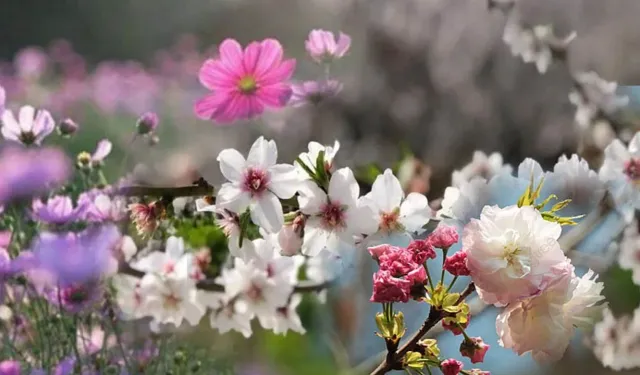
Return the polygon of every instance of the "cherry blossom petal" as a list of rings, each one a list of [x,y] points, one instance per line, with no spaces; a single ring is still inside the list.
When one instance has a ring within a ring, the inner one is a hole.
[[[403,202],[400,207],[400,215],[399,222],[410,232],[420,233],[424,231],[423,226],[428,223],[432,215],[431,208],[429,207],[427,198],[423,195],[418,193],[410,193]]]
[[[284,224],[284,218],[282,206],[277,196],[270,192],[264,192],[262,196],[257,201],[253,206],[251,210],[251,218],[254,223],[271,233],[277,233]]]
[[[267,141],[264,137],[261,136],[254,142],[248,154],[247,161],[249,165],[266,169],[276,164],[278,154],[277,149],[276,143],[272,140]]]
[[[323,190],[316,185],[316,183],[310,180],[305,180],[300,185],[300,193],[298,197],[298,202],[301,212],[307,215],[317,215],[321,210],[321,206],[327,203],[327,195]]]
[[[395,177],[390,169],[386,169],[384,173],[376,178],[371,189],[372,198],[378,208],[383,212],[388,213],[399,207],[404,197],[404,193],[401,185],[398,179]]]
[[[228,209],[229,211],[241,214],[249,207],[251,197],[249,193],[244,191],[239,187],[231,183],[224,183],[221,187],[216,198],[218,206],[223,209]]]
[[[220,168],[221,172],[226,179],[232,182],[238,182],[242,181],[243,177],[243,173],[246,161],[244,157],[237,150],[233,149],[224,149],[218,154],[217,160],[220,164]]]
[[[321,227],[322,224],[320,218],[311,218],[307,220],[307,225],[305,226],[303,244],[301,252],[310,257],[316,257],[326,246],[330,233]]]
[[[351,169],[346,167],[336,171],[331,178],[328,191],[330,199],[338,202],[343,205],[346,205],[350,207],[355,207],[359,193],[359,187]]]
[[[294,196],[299,189],[299,177],[296,169],[293,165],[285,164],[277,164],[272,166],[268,169],[270,176],[269,190],[282,199],[288,199]]]

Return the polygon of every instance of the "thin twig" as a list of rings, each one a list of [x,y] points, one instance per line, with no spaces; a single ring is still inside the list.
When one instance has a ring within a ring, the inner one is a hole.
[[[298,282],[294,288],[294,293],[318,292],[328,288],[332,285],[333,281],[317,282],[306,280]],[[198,281],[196,287],[201,290],[213,292],[225,292],[225,286],[210,279]],[[127,264],[120,264],[119,273],[139,278],[144,277],[145,273],[135,269]]]
[[[429,315],[419,330],[393,355],[387,357],[370,375],[381,375],[398,368],[397,367],[399,363],[407,352],[415,350],[419,341],[439,322],[444,318],[443,312],[432,308],[429,313]],[[460,303],[475,291],[475,286],[472,282],[461,294],[457,303]]]
[[[116,195],[129,196],[127,197],[142,196],[169,197],[181,197],[202,196],[213,195],[214,189],[211,185],[205,184],[201,185],[195,185],[175,187],[160,187],[138,186],[125,186],[118,189]]]

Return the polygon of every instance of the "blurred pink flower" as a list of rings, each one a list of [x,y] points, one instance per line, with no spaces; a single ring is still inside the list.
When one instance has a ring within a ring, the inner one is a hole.
[[[324,62],[328,62],[334,59],[343,57],[349,50],[351,42],[351,38],[346,34],[340,32],[337,40],[332,32],[318,29],[316,29],[311,31],[305,43],[305,47],[309,55],[316,61],[320,63]]]
[[[14,65],[18,76],[22,78],[36,79],[40,78],[47,68],[49,58],[43,50],[37,47],[27,47],[18,52],[14,61]]]
[[[318,104],[323,100],[336,95],[343,89],[343,84],[336,80],[330,80],[326,81],[307,81],[296,83],[291,85],[292,91],[292,95],[288,104],[294,107],[299,107],[308,104]]]
[[[281,44],[275,39],[266,39],[260,42],[252,42],[243,50],[241,46],[236,40],[226,39],[219,47],[219,58],[205,61],[200,71],[199,78],[202,85],[214,92],[197,101],[195,108],[195,112],[200,118],[214,120],[221,123],[228,123],[238,119],[248,119],[264,113],[265,107],[280,108],[286,105],[291,95],[292,91],[289,84],[285,83],[293,74],[296,63],[294,59],[283,60],[283,50]]]

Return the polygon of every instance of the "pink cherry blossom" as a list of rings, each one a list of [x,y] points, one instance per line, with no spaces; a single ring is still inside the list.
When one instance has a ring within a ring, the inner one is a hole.
[[[459,238],[457,231],[453,226],[449,226],[441,224],[434,231],[429,237],[430,242],[434,247],[442,249],[447,249],[458,242]]]
[[[409,280],[393,277],[389,271],[384,270],[380,270],[373,275],[373,293],[370,299],[371,302],[385,303],[392,302],[407,302],[409,301],[412,282]]]
[[[222,123],[229,123],[238,119],[249,119],[261,114],[268,108],[280,108],[286,105],[292,93],[290,85],[285,82],[290,79],[294,71],[296,63],[294,59],[283,60],[283,48],[277,40],[271,39],[266,39],[260,42],[252,42],[243,49],[237,41],[232,39],[226,39],[219,45],[219,58],[206,60],[200,70],[199,78],[202,85],[213,92],[198,101],[195,106],[196,115],[201,118],[212,120]]]
[[[428,238],[427,240],[415,240],[410,243],[407,249],[412,253],[413,261],[419,264],[422,264],[427,261],[427,259],[436,259],[436,254]]]
[[[446,258],[443,267],[446,271],[455,276],[469,276],[470,272],[466,264],[467,254],[463,251],[459,251],[453,255]]]

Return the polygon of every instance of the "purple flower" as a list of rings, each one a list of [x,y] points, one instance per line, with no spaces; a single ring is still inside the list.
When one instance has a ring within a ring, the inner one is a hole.
[[[33,250],[38,266],[52,273],[63,287],[78,283],[82,283],[99,278],[108,269],[112,250],[121,237],[115,225],[108,224],[99,226],[92,226],[80,233],[56,233],[46,232],[39,235],[34,244]]]
[[[71,173],[71,166],[70,161],[62,151],[53,148],[33,149],[28,150],[20,147],[8,146],[0,151],[0,204],[15,198],[27,198],[57,187],[65,182]]]
[[[74,314],[89,310],[91,307],[96,306],[98,302],[102,297],[104,293],[100,283],[93,281],[80,284],[72,284],[58,288],[51,288],[46,291],[46,297],[49,301],[52,304],[60,307],[66,311]]]
[[[82,219],[91,222],[97,222],[112,221],[116,222],[125,219],[127,216],[127,207],[125,198],[121,197],[111,197],[108,191],[112,189],[94,189],[83,193],[78,198],[78,205],[85,205],[85,209],[83,213]]]
[[[72,357],[68,357],[59,362],[59,363],[56,367],[53,373],[53,375],[70,375],[74,373],[75,363],[76,365],[76,359]]]
[[[18,120],[16,119],[12,111],[6,108],[2,114],[2,126],[1,133],[6,140],[18,142],[27,145],[40,145],[44,138],[51,134],[55,128],[55,123],[50,113],[45,110],[37,110],[31,106],[23,106],[19,112]]]
[[[5,90],[1,85],[0,87],[0,116],[2,115],[5,109],[6,99],[6,94]]]
[[[21,366],[19,362],[18,361],[10,360],[6,360],[1,362],[0,363],[0,375],[20,375],[21,371]]]
[[[297,108],[306,104],[317,104],[327,98],[337,95],[342,89],[342,83],[336,80],[329,80],[327,81],[308,81],[297,83],[291,85],[292,91],[292,95],[288,104]]]
[[[39,199],[35,199],[32,204],[32,218],[35,220],[51,224],[65,224],[79,220],[85,211],[88,204],[86,203],[78,204],[78,206],[74,208],[72,199],[67,196],[58,195],[48,199],[46,203],[44,203]]]

